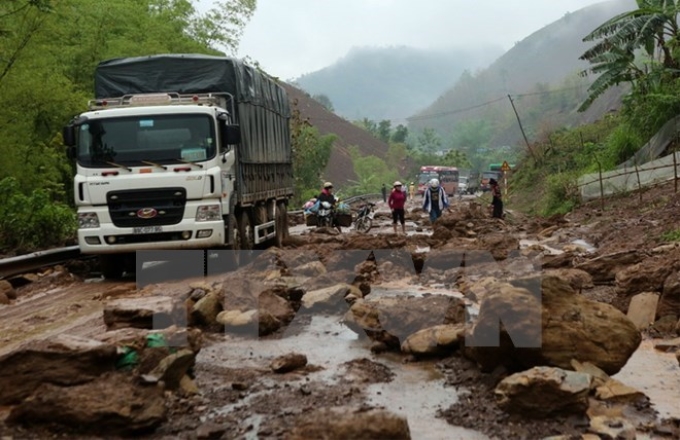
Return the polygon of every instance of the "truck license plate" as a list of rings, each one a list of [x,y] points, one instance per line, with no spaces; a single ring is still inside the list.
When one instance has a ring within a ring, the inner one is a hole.
[[[133,234],[141,234],[158,233],[163,232],[162,226],[146,226],[142,227],[134,227],[133,232]]]

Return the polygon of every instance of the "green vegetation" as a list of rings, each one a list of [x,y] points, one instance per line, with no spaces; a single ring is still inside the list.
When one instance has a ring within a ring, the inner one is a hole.
[[[664,241],[673,242],[680,242],[680,229],[676,229],[674,230],[668,231],[661,235],[661,239]]]
[[[93,95],[93,72],[97,63],[106,59],[164,53],[188,53],[221,54],[214,47],[218,45],[235,53],[243,28],[255,10],[256,0],[217,0],[210,11],[201,14],[194,7],[196,0],[109,0],[105,1],[65,0],[3,0],[0,4],[0,121],[0,174],[3,178],[0,208],[0,254],[62,244],[65,238],[74,232],[74,215],[72,207],[72,170],[61,141],[61,127],[74,115],[84,110],[88,99]]]
[[[76,230],[76,222],[72,211],[66,204],[56,202],[63,194],[45,189],[34,189],[30,194],[25,195],[16,179],[9,177],[0,180],[0,249],[11,249],[20,253],[40,248],[44,248],[45,244],[54,245],[64,245],[67,240],[72,237]]]

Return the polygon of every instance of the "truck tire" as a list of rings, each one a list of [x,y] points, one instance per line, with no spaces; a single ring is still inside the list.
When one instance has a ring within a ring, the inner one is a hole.
[[[250,216],[247,210],[242,211],[240,216],[239,227],[240,242],[242,250],[252,250],[254,246],[254,232]]]
[[[99,255],[99,263],[101,272],[105,279],[118,279],[122,277],[124,270],[123,262],[121,258],[117,255]]]
[[[275,243],[277,247],[282,247],[283,243],[289,236],[289,228],[288,223],[287,208],[285,202],[278,202],[276,210],[276,234]]]

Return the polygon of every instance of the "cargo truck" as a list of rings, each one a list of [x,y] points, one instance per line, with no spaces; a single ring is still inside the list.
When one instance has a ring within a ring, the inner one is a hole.
[[[169,54],[108,60],[100,63],[95,70],[95,98],[89,102],[89,110],[73,118],[63,129],[63,137],[70,156],[76,163],[74,190],[78,221],[78,242],[82,253],[99,255],[102,272],[106,278],[120,277],[124,271],[140,270],[140,262],[135,259],[135,252],[189,249],[220,249],[249,250],[256,246],[280,245],[288,234],[287,208],[294,184],[289,122],[290,106],[285,90],[266,74],[233,58],[188,54]]]

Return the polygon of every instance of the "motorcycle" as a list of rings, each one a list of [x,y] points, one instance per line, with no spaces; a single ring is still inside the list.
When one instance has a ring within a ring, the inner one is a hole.
[[[334,213],[333,206],[328,201],[324,201],[320,203],[319,208],[317,212],[317,227],[332,227],[334,222]]]
[[[371,202],[365,201],[365,203],[359,211],[357,218],[355,222],[355,230],[362,233],[368,233],[372,227],[372,223],[375,213],[375,208],[376,204]]]

